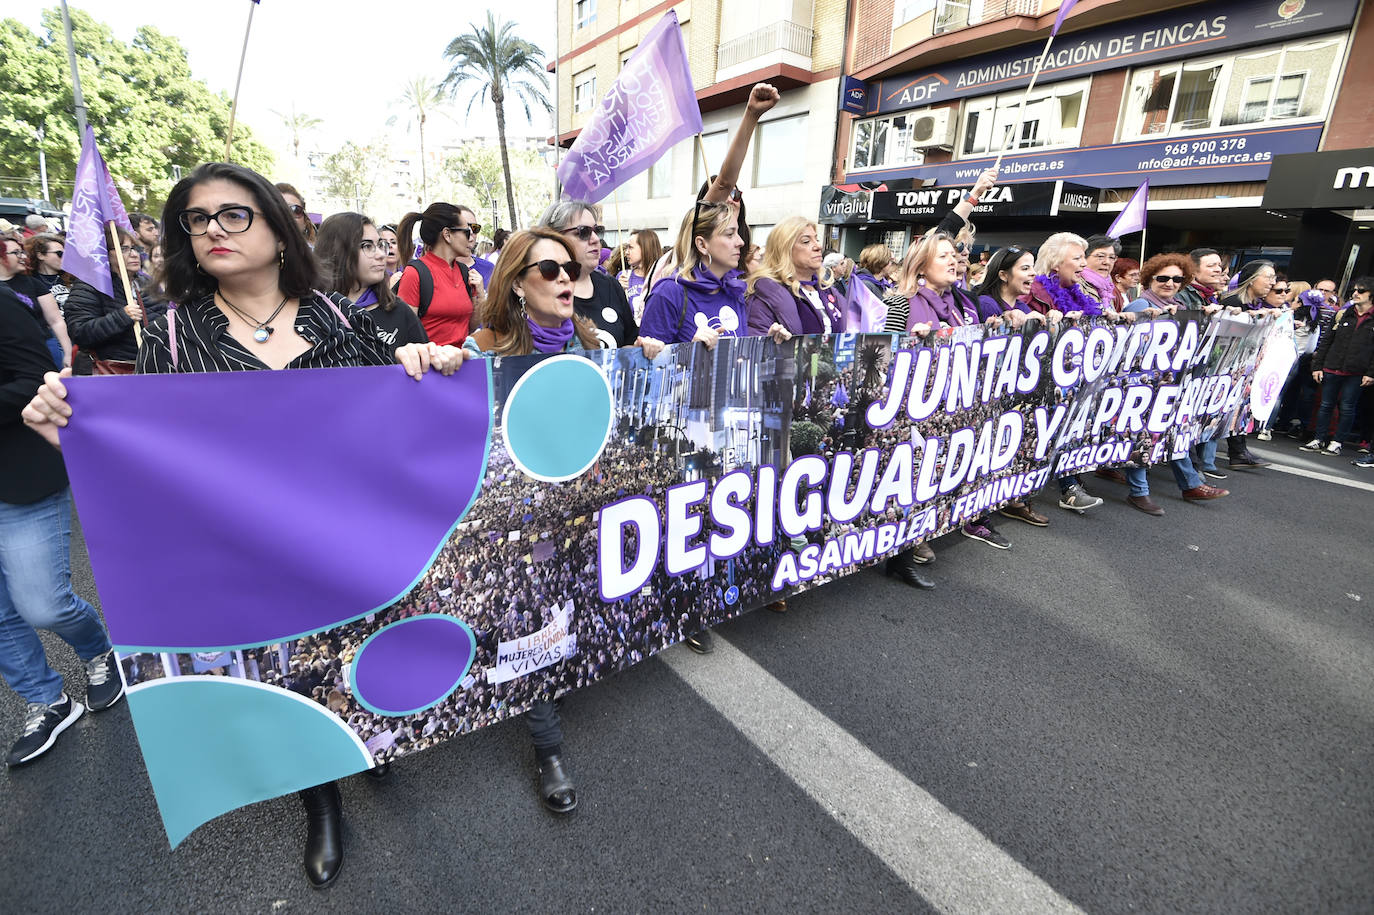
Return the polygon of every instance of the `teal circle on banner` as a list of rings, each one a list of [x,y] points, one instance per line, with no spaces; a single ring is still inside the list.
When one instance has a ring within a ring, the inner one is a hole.
[[[540,362],[519,379],[507,397],[503,411],[502,430],[508,452],[516,466],[527,476],[546,482],[561,482],[573,479],[588,470],[600,456],[610,437],[614,416],[612,391],[608,377],[597,365],[580,356],[558,355]]]

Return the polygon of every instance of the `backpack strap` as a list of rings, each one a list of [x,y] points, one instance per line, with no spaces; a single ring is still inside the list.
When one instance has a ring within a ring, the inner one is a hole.
[[[335,293],[325,294],[316,289],[315,294],[327,300],[332,309],[346,328],[353,331],[352,324],[342,310],[340,306],[344,304],[352,305],[351,300],[339,293]]]
[[[419,283],[419,300],[417,310],[419,318],[423,318],[427,312],[432,302],[434,287],[433,275],[427,265],[418,258],[411,260],[407,266],[416,270]]]

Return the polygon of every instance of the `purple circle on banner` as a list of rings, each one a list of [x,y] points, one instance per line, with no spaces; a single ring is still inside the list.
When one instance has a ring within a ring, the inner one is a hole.
[[[351,667],[351,681],[354,693],[363,705],[377,714],[396,716],[411,714],[433,706],[450,695],[466,676],[475,655],[475,638],[467,624],[451,616],[430,614],[402,620],[386,626],[368,638],[358,650]]]

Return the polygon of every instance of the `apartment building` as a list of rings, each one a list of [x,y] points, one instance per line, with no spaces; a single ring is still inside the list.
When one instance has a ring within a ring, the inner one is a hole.
[[[1126,0],[1080,0],[1055,40],[1030,96],[1024,94],[1060,5],[1058,0],[848,0],[852,28],[844,55],[850,113],[842,115],[835,149],[836,171],[822,189],[822,220],[843,232],[844,249],[851,252],[881,238],[897,251],[941,216],[1003,149],[1002,191],[978,208],[979,245],[1032,240],[1057,229],[1100,233],[1144,179],[1150,179],[1149,247],[1205,245],[1272,257],[1302,276],[1356,273],[1370,264],[1374,188],[1374,16],[1365,0],[1217,0],[1184,4]],[[1344,193],[1319,197],[1298,178]]]
[[[631,230],[652,229],[671,244],[701,182],[718,168],[754,83],[769,82],[779,89],[783,98],[758,124],[740,180],[755,241],[760,243],[773,225],[786,216],[815,213],[815,188],[831,179],[836,142],[837,108],[846,22],[845,0],[687,0],[678,3],[647,0],[560,0],[556,77],[559,90],[558,143],[569,147],[641,39],[668,10],[675,10],[682,26],[692,76],[704,123],[702,142],[709,173],[691,139],[678,145],[655,165],[602,202],[612,243]]]

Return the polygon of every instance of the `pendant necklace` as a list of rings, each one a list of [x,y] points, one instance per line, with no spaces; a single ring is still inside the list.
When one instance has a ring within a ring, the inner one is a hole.
[[[275,310],[264,321],[256,321],[250,316],[246,314],[225,297],[221,290],[218,294],[221,300],[242,320],[246,323],[254,326],[253,339],[260,344],[267,343],[275,329],[269,324],[278,317],[289,298],[283,298]]]

